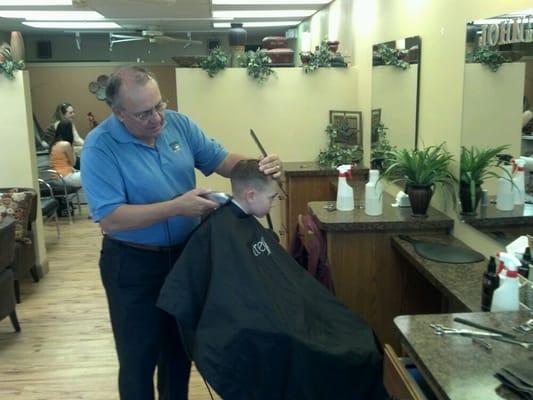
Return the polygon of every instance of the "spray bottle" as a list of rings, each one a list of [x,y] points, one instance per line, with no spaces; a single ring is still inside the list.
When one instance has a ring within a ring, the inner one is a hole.
[[[519,283],[517,270],[521,263],[516,257],[510,254],[502,252],[498,252],[497,256],[500,260],[503,266],[499,275],[499,287],[494,291],[491,308],[491,312],[498,311],[519,311]]]
[[[513,190],[514,196],[514,205],[523,205],[525,200],[525,184],[524,167],[526,163],[524,159],[517,159],[513,161],[514,165],[513,182],[514,186]]]
[[[513,183],[510,177],[512,176],[512,168],[509,164],[502,167],[505,171],[503,175],[498,179],[496,206],[497,210],[508,211],[513,210],[514,206],[514,200]]]
[[[342,165],[336,168],[339,172],[338,185],[336,205],[337,210],[342,211],[350,211],[354,209],[354,198],[353,189],[347,182],[346,177],[351,176],[351,165]]]

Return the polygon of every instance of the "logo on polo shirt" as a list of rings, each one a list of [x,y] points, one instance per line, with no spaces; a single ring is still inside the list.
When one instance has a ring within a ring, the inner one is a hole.
[[[174,152],[176,153],[180,151],[181,149],[181,145],[177,142],[173,142],[169,144],[170,149]]]

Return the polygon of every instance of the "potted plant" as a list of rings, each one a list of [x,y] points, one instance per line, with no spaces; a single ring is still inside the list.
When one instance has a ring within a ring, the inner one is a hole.
[[[381,177],[395,183],[401,183],[405,184],[405,190],[409,197],[414,216],[425,216],[434,190],[438,186],[448,190],[453,195],[453,184],[457,181],[450,170],[450,165],[453,160],[453,156],[447,151],[443,143],[437,146],[431,146],[421,149],[408,150],[404,149],[388,151],[385,156],[386,169]]]
[[[490,71],[496,72],[500,68],[502,64],[509,61],[505,57],[501,55],[499,51],[488,46],[481,46],[471,53],[467,54],[466,61],[468,63],[480,63],[484,64],[492,70]]]
[[[387,132],[388,128],[384,124],[380,122],[374,129],[376,130],[372,133],[371,156],[371,169],[378,169],[382,172],[387,167],[384,163],[385,158],[387,153],[397,148],[391,144],[387,137]]]
[[[248,75],[259,82],[261,84],[267,81],[269,77],[275,73],[273,69],[269,66],[272,62],[270,58],[265,51],[266,50],[258,49],[255,51],[248,51],[245,56],[245,57],[241,59],[241,66],[246,67]]]
[[[4,43],[4,44],[0,45],[0,74],[3,73],[10,79],[14,78],[14,74],[16,70],[25,70],[25,65],[24,60],[14,61],[11,48],[9,45]]]
[[[230,60],[229,55],[224,52],[219,46],[210,51],[206,59],[201,62],[201,68],[207,71],[209,77],[213,77],[220,71],[226,68]]]
[[[405,70],[409,67],[409,63],[404,60],[407,52],[392,48],[383,44],[377,45],[377,50],[375,55],[377,59],[381,61],[384,65],[391,65],[401,69]]]
[[[344,164],[350,164],[354,165],[361,161],[363,154],[362,149],[357,145],[352,145],[347,143],[352,133],[348,124],[342,122],[335,125],[328,125],[326,129],[326,133],[328,136],[328,146],[326,150],[320,151],[318,158],[319,165],[330,168],[334,168]]]
[[[494,170],[495,167],[505,171],[499,164],[498,155],[510,146],[503,145],[497,147],[482,149],[477,148],[473,146],[469,148],[461,147],[460,164],[459,195],[463,215],[475,215],[482,191],[481,186],[487,178],[500,177]]]
[[[303,69],[306,74],[311,73],[315,71],[321,67],[330,67],[333,56],[329,48],[326,40],[323,40],[319,46],[316,46],[314,53],[309,53],[308,57],[307,62],[302,65]]]

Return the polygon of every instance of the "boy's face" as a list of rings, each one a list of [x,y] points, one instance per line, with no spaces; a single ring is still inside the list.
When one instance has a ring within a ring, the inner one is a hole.
[[[250,213],[259,218],[264,217],[270,210],[272,206],[273,200],[278,196],[277,187],[274,181],[271,181],[265,188],[260,190],[256,189],[250,189],[247,194],[248,210]]]

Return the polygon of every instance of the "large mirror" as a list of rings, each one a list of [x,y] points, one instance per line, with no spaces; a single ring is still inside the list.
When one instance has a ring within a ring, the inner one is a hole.
[[[515,158],[533,156],[533,22],[532,9],[524,12],[498,16],[471,22],[466,26],[466,41],[462,133],[461,145],[470,149],[472,145],[480,150],[503,145],[509,146],[504,152]],[[520,235],[533,232],[533,205],[529,204],[533,188],[531,178],[533,163],[533,157],[530,162],[526,162],[525,175],[526,200],[523,205],[511,205],[512,209],[503,211],[496,206],[496,197],[498,190],[498,182],[496,178],[486,179],[481,186],[488,192],[489,200],[487,205],[480,205],[471,215],[463,216],[464,221],[477,229],[506,244]],[[507,61],[502,64],[492,62],[501,56]],[[499,175],[502,171],[494,169]]]
[[[379,159],[383,150],[383,145],[392,147],[412,149],[416,147],[418,130],[418,114],[421,44],[420,36],[415,36],[373,45],[372,92],[372,117],[371,126],[372,160]]]

